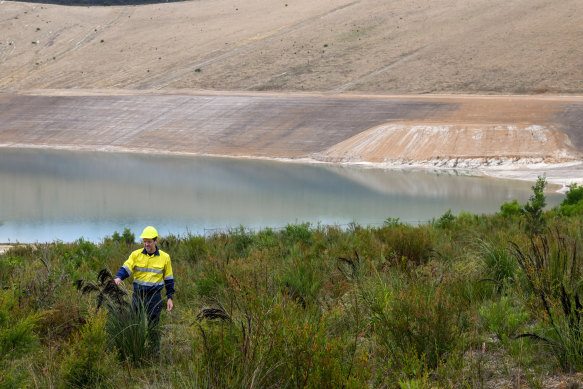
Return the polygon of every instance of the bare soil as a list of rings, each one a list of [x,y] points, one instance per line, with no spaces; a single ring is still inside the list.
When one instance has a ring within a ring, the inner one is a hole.
[[[0,0],[0,143],[6,147],[44,147],[143,151],[155,148],[173,152],[280,158],[304,158],[329,162],[413,165],[447,168],[467,168],[498,176],[531,179],[544,172],[555,183],[582,182],[583,120],[583,31],[579,0],[449,0],[421,1],[335,0],[286,2],[279,0],[204,0],[121,7],[74,7]]]
[[[0,3],[0,88],[7,90],[92,88],[147,90],[165,89],[344,92],[386,94],[464,93],[479,94],[583,94],[583,14],[579,0],[403,0],[389,1],[367,0],[245,0],[198,0],[187,2],[118,7],[73,7],[4,1]]]

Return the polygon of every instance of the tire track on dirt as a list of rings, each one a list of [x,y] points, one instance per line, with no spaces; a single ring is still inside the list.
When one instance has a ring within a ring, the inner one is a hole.
[[[358,0],[337,7],[329,11],[312,17],[292,25],[282,27],[257,37],[249,38],[237,44],[236,47],[224,53],[208,59],[196,62],[183,66],[179,69],[173,69],[153,77],[149,77],[147,82],[135,83],[124,85],[125,88],[148,89],[162,89],[181,78],[186,74],[190,73],[194,69],[201,68],[248,51],[260,42],[268,41],[311,24],[318,20],[360,3],[360,0]]]
[[[72,46],[66,49],[46,60],[37,62],[37,66],[27,70],[29,71],[18,70],[4,77],[0,81],[0,87],[7,87],[11,84],[10,80],[18,77],[21,81],[13,87],[19,88],[22,83],[28,76],[41,69],[48,64],[52,64],[89,43],[116,24],[124,17],[129,14],[133,13],[133,9],[130,7],[123,7],[119,14],[114,19],[102,26],[102,28],[95,28]],[[48,41],[51,45],[54,44],[54,38]]]
[[[432,45],[428,45],[421,48],[415,50],[404,57],[384,67],[372,72],[355,79],[336,88],[332,90],[328,91],[328,93],[335,94],[340,93],[346,90],[359,83],[361,83],[373,78],[380,74],[390,70],[399,65],[419,55],[426,50]]]

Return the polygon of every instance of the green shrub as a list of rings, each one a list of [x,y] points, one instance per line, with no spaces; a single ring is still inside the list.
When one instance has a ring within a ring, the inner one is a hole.
[[[455,222],[456,218],[452,213],[450,208],[449,210],[444,213],[438,220],[436,224],[439,228],[445,229],[449,229],[453,227],[453,226]]]
[[[415,227],[407,225],[401,225],[393,227],[385,227],[379,231],[381,240],[386,243],[389,253],[386,258],[391,262],[399,261],[403,260],[408,261],[416,265],[420,265],[426,263],[431,256],[432,252],[432,239],[428,227]]]
[[[135,236],[131,231],[130,229],[126,227],[123,231],[121,235],[116,231],[112,234],[112,240],[119,243],[124,243],[129,246],[135,243]]]
[[[519,204],[518,200],[515,199],[510,202],[506,202],[500,206],[500,212],[503,217],[510,218],[514,217],[519,216],[522,214],[523,210],[522,206]]]
[[[76,336],[64,356],[61,365],[61,378],[63,387],[113,387],[118,385],[112,376],[118,368],[115,363],[115,355],[108,346],[107,337],[105,330],[107,318],[103,312],[88,318],[87,322]]]
[[[482,258],[483,262],[484,271],[489,280],[496,282],[499,291],[508,283],[514,280],[517,269],[517,264],[515,259],[507,249],[506,247],[490,242],[481,239],[477,245],[478,255]]]
[[[390,306],[385,306],[382,311],[373,311],[373,315],[377,317],[377,323],[374,327],[379,334],[382,342],[387,348],[394,362],[398,364],[402,362],[402,356],[412,353],[418,358],[423,360],[430,369],[436,368],[439,362],[446,359],[449,351],[453,350],[463,329],[460,325],[462,312],[459,305],[455,303],[443,286],[432,286],[423,282],[419,282],[394,292]]]
[[[540,235],[546,226],[546,220],[543,212],[546,205],[546,197],[544,194],[544,190],[547,184],[545,175],[544,177],[539,176],[535,185],[531,187],[534,193],[530,197],[528,202],[524,206],[522,211],[526,218],[526,227],[528,232],[533,235]]]
[[[206,240],[204,236],[197,236],[189,235],[180,242],[178,253],[178,258],[191,262],[197,262],[204,258],[208,255],[206,244]]]
[[[341,338],[328,336],[321,320],[315,316],[307,317],[298,314],[295,319],[287,320],[282,323],[285,335],[283,348],[285,365],[287,372],[286,376],[290,377],[290,386],[294,387],[317,388],[338,388],[342,387],[355,388],[360,388],[366,385],[371,375],[370,366],[368,362],[368,354],[362,349],[355,352],[345,340]]]
[[[226,274],[219,268],[210,264],[206,266],[206,271],[200,274],[195,282],[195,294],[204,301],[207,301],[215,299],[219,296],[219,292],[224,288],[227,283],[226,280]]]
[[[535,333],[524,334],[547,344],[550,348],[561,367],[568,371],[575,370],[579,371],[583,369],[583,294],[583,281],[583,257],[581,253],[581,239],[570,239],[564,236],[558,230],[535,238],[531,238],[530,247],[522,249],[517,243],[512,243],[512,251],[523,272],[525,280],[522,285],[525,291],[531,298],[531,303],[526,306],[532,317],[538,319],[539,331]]]
[[[254,239],[252,230],[247,230],[244,226],[240,226],[236,228],[229,231],[229,240],[233,246],[233,256],[237,258],[245,258],[249,253],[249,251]]]
[[[285,229],[282,233],[286,244],[292,246],[297,243],[308,245],[312,243],[312,235],[311,224],[308,222],[298,224],[288,224]]]
[[[518,330],[524,325],[528,318],[528,315],[522,307],[512,303],[512,299],[504,295],[499,301],[492,301],[483,305],[479,308],[479,312],[482,328],[489,332],[496,334],[497,338],[502,341],[506,342],[517,333]]]
[[[271,228],[266,228],[257,232],[254,238],[254,244],[257,249],[260,250],[267,248],[276,247],[278,246],[279,242],[277,235]]]
[[[117,349],[122,360],[128,360],[133,364],[139,366],[149,361],[156,352],[157,345],[152,343],[152,339],[158,335],[154,335],[159,330],[159,326],[152,326],[148,324],[146,308],[140,303],[135,309],[129,304],[123,305],[112,304],[109,300],[106,304],[108,313],[105,328],[107,335],[108,345]]]
[[[36,349],[39,345],[38,337],[34,330],[42,315],[32,315],[12,322],[10,327],[0,328],[0,352],[3,356],[8,355],[19,356],[23,353],[26,353]]]
[[[0,359],[20,357],[37,349],[40,345],[36,330],[38,322],[42,319],[43,313],[33,313],[27,312],[29,307],[21,307],[22,301],[18,293],[12,290],[0,290]]]
[[[583,186],[578,186],[577,183],[572,183],[574,184],[569,185],[569,190],[566,192],[565,197],[561,203],[561,205],[571,205],[579,203],[583,201]]]
[[[569,189],[566,193],[565,197],[561,203],[559,207],[559,212],[564,215],[569,216],[579,215],[583,214],[583,186],[579,186],[575,183],[571,185],[570,184]]]
[[[311,305],[317,302],[318,295],[325,275],[324,270],[320,263],[309,256],[304,256],[298,247],[294,246],[282,270],[280,281],[281,288],[295,300],[303,306]]]

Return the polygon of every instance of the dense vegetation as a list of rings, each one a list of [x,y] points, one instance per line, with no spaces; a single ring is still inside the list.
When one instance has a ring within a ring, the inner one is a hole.
[[[159,245],[172,256],[176,285],[175,310],[162,316],[163,346],[159,358],[149,352],[143,317],[125,309],[127,296],[112,289],[108,269],[115,272],[132,249],[139,248],[131,232],[116,233],[98,244],[80,240],[72,244],[56,243],[16,246],[0,257],[0,387],[187,387],[240,388],[491,387],[495,385],[545,387],[551,377],[559,375],[571,381],[577,378],[568,374],[583,371],[583,189],[573,186],[559,208],[543,212],[545,179],[539,179],[528,204],[508,203],[495,215],[447,214],[427,225],[411,226],[389,218],[382,228],[353,225],[349,229],[302,224],[253,232],[243,227],[211,236],[166,236]]]

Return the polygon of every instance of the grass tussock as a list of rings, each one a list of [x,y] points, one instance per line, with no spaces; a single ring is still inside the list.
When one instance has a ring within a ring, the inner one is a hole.
[[[278,231],[267,229],[255,232],[242,227],[210,236],[167,236],[159,243],[172,257],[176,282],[175,311],[163,313],[159,328],[149,328],[143,311],[131,309],[129,292],[116,286],[108,269],[117,269],[137,245],[130,232],[118,233],[98,244],[80,240],[71,244],[55,243],[16,247],[0,256],[0,387],[99,387],[288,388],[435,387],[468,388],[526,384],[533,388],[559,381],[572,386],[583,369],[583,217],[560,208],[539,212],[543,201],[540,182],[525,211],[511,202],[494,215],[447,214],[426,226],[409,226],[390,218],[382,228],[353,225],[346,229],[306,224],[292,225]],[[161,356],[156,357],[150,346],[151,331],[162,331]],[[570,195],[569,209],[578,207]]]

